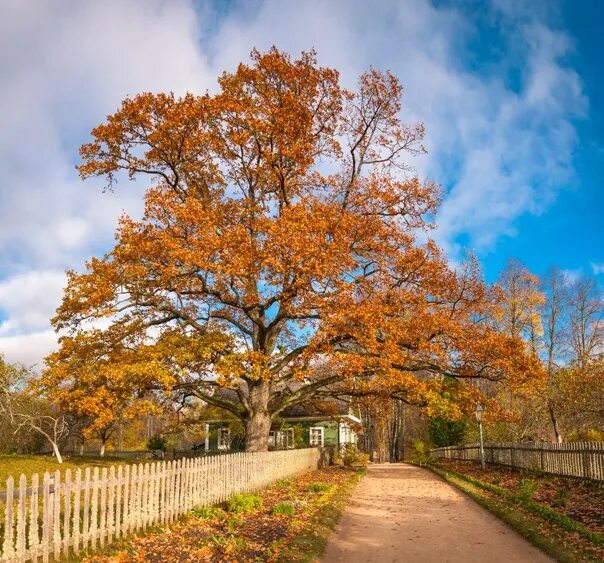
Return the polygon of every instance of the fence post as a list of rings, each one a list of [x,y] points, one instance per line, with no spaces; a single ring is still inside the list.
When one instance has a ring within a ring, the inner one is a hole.
[[[16,548],[16,556],[18,560],[23,559],[25,555],[26,545],[26,501],[27,483],[25,475],[21,474],[19,481],[19,490],[17,514]]]
[[[32,493],[31,491],[29,521],[29,548],[33,560],[37,562],[37,558],[39,549],[39,532],[38,509],[38,497],[39,477],[37,473],[32,476],[31,483]]]
[[[14,556],[13,535],[13,494],[14,480],[12,476],[9,476],[6,482],[5,520],[3,549],[2,550],[3,558],[9,561]]]
[[[73,525],[72,544],[73,551],[76,555],[79,554],[80,534],[80,506],[81,484],[81,471],[78,467],[75,474],[74,491]]]
[[[51,523],[50,486],[50,476],[48,472],[45,472],[43,479],[43,492],[42,515],[42,555],[44,563],[49,562],[50,552],[50,544],[51,534],[50,527]]]
[[[71,478],[71,470],[67,469],[65,473],[64,487],[63,522],[63,528],[62,553],[65,558],[69,554],[70,535],[70,529],[71,521],[70,523],[71,509],[71,492],[72,487]]]

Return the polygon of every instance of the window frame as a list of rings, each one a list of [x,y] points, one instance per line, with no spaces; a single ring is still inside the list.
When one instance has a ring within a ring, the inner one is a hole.
[[[309,446],[312,447],[324,447],[324,440],[325,428],[322,426],[315,426],[309,428]],[[320,431],[320,444],[313,443],[313,431],[318,431],[316,430]]]
[[[289,427],[277,431],[275,435],[275,446],[280,449],[293,449],[295,446],[294,440],[295,440],[294,427]]]
[[[228,427],[220,427],[218,431],[217,444],[217,450],[231,450],[231,429]],[[224,434],[226,434],[226,442],[224,439]]]

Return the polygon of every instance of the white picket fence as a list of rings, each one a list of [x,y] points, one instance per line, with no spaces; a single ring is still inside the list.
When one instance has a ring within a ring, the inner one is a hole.
[[[43,561],[57,561],[68,556],[108,545],[115,540],[153,525],[168,525],[195,506],[209,506],[225,501],[234,494],[261,489],[275,480],[316,469],[325,463],[325,451],[315,448],[255,453],[236,453],[227,455],[132,465],[124,465],[63,472],[45,473],[41,482],[37,474],[32,476],[29,487],[25,476],[21,475],[17,487],[12,476],[7,479],[4,504],[4,526],[0,535],[0,562],[36,561],[41,557]],[[0,511],[3,503],[0,499]]]
[[[604,481],[604,442],[574,442],[561,444],[539,443],[485,443],[485,461],[489,463],[527,469],[539,470],[548,473],[564,476],[582,478],[598,481]],[[447,459],[480,461],[480,449],[478,443],[468,445],[437,448],[430,451],[431,457],[439,459]]]

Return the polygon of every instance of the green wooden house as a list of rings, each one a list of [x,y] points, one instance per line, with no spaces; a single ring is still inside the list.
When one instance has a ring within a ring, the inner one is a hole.
[[[269,436],[269,449],[286,449],[318,446],[325,447],[340,447],[346,444],[356,444],[362,428],[360,418],[350,412],[348,404],[341,402],[331,402],[318,404],[297,405],[284,410],[279,418],[274,421]],[[195,448],[209,452],[241,451],[244,446],[244,437],[243,428],[240,422],[231,420],[208,420],[206,424],[206,440]]]

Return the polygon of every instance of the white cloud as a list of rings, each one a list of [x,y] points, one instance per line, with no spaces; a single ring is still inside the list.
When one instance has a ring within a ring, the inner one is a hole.
[[[65,273],[59,271],[29,271],[31,272],[16,275],[0,282],[0,309],[8,319],[0,323],[0,336],[10,333],[20,332],[47,327],[49,318],[54,315],[56,307],[60,300],[66,281]]]
[[[217,36],[213,65],[217,68],[233,68],[253,45],[266,48],[273,44],[295,53],[315,46],[322,63],[340,69],[345,84],[352,85],[357,75],[370,65],[393,70],[401,79],[405,88],[403,118],[410,121],[420,120],[426,123],[429,155],[415,161],[419,172],[437,180],[449,189],[440,213],[437,240],[449,250],[453,259],[459,256],[458,234],[465,234],[471,246],[480,250],[490,249],[501,236],[514,235],[514,221],[525,212],[540,213],[554,200],[560,188],[573,179],[572,150],[577,142],[573,119],[584,112],[587,104],[578,75],[562,61],[573,46],[567,35],[536,20],[546,9],[530,12],[520,3],[492,7],[492,18],[499,21],[509,44],[510,55],[480,74],[468,67],[464,37],[474,38],[480,31],[455,8],[436,7],[428,0],[387,1],[366,3],[343,1],[313,1],[301,2],[266,0],[256,12],[227,19]],[[520,82],[512,87],[501,78],[511,67],[517,70]]]
[[[101,195],[98,182],[81,183],[74,169],[78,146],[87,139],[90,129],[116,108],[124,97],[145,90],[201,91],[215,81],[198,46],[198,17],[189,1],[142,0],[90,2],[65,1],[61,2],[10,0],[2,3],[0,21],[0,173],[2,180],[0,193],[0,349],[8,358],[35,364],[57,342],[48,322],[59,302],[66,267],[81,268],[85,259],[107,249],[111,243],[117,219],[122,210],[137,214],[141,208],[141,187],[132,182],[119,186],[115,193]]]
[[[8,361],[39,365],[42,359],[56,346],[57,336],[49,327],[49,319],[53,316],[58,305],[66,282],[65,273],[56,270],[34,271],[15,275],[0,282],[0,353],[3,353]]]
[[[30,333],[10,336],[0,336],[0,351],[5,357],[6,361],[13,363],[18,363],[38,370],[42,368],[43,364],[42,360],[57,346],[57,337],[53,330],[48,329],[41,331],[35,331]]]
[[[587,107],[578,75],[563,62],[572,45],[565,33],[548,27],[520,2],[493,4],[491,18],[501,23],[501,34],[509,40],[509,53],[479,73],[466,64],[471,57],[466,40],[479,34],[477,26],[456,8],[433,5],[429,0],[385,0],[381,2],[268,0],[234,4],[238,11],[225,12],[223,4],[195,6],[188,0],[159,0],[31,2],[4,1],[0,21],[0,176],[0,283],[18,294],[17,279],[47,279],[49,291],[29,291],[12,304],[10,297],[0,302],[0,350],[31,363],[40,360],[42,348],[55,342],[42,318],[50,316],[59,301],[59,273],[66,267],[80,267],[87,256],[104,252],[111,243],[117,216],[123,210],[139,214],[142,185],[121,184],[115,193],[100,195],[97,182],[80,183],[74,170],[78,146],[87,139],[89,130],[117,107],[123,98],[143,90],[202,91],[213,86],[219,71],[234,68],[254,46],[264,50],[273,44],[294,54],[315,47],[322,64],[339,68],[344,84],[352,87],[358,74],[372,65],[393,70],[404,83],[404,120],[426,122],[430,154],[415,161],[419,172],[448,186],[449,192],[441,211],[438,238],[455,259],[458,253],[457,236],[464,234],[472,247],[488,249],[502,236],[513,234],[515,221],[523,212],[541,213],[573,175],[571,156],[577,138],[572,120]],[[501,78],[512,67],[519,77],[512,87]]]
[[[0,169],[3,178],[2,203],[0,210],[0,267],[11,268],[18,262],[28,264],[34,259],[37,265],[64,267],[66,263],[79,263],[91,246],[109,242],[119,213],[124,209],[135,212],[140,211],[140,189],[133,184],[121,186],[115,194],[101,197],[93,182],[83,186],[74,169],[78,145],[86,139],[90,130],[126,96],[143,91],[173,90],[179,94],[187,90],[202,90],[215,80],[198,48],[196,15],[189,2],[151,0],[84,2],[24,2],[14,0],[3,4],[3,16],[0,20],[0,65],[3,69],[1,83]]]
[[[595,276],[596,275],[604,274],[604,263],[597,263],[591,262],[590,265]]]
[[[582,269],[578,268],[579,269],[562,269],[561,272],[567,285],[571,285],[577,282],[581,278],[583,274]]]

